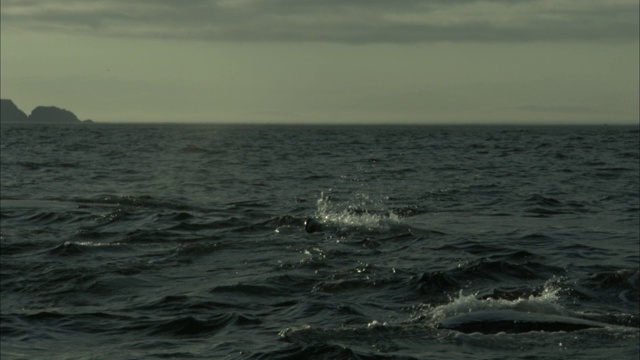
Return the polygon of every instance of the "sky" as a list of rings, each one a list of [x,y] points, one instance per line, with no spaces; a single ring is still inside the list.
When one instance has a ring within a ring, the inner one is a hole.
[[[0,5],[0,90],[2,99],[10,99],[27,114],[37,105],[53,105],[73,111],[79,118],[105,122],[360,123],[464,124],[493,123],[530,124],[639,124],[639,1],[631,0],[181,0],[1,0]]]

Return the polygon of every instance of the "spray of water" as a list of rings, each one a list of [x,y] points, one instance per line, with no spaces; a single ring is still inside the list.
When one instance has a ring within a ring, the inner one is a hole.
[[[361,193],[355,193],[351,198],[344,200],[337,200],[328,195],[323,192],[317,200],[316,217],[322,224],[334,227],[341,230],[356,229],[360,229],[372,231],[377,231],[384,230],[395,224],[399,223],[399,219],[397,215],[390,211],[385,204],[385,199],[380,196],[377,197]]]
[[[512,300],[487,298],[483,299],[477,297],[477,294],[463,295],[462,289],[456,298],[452,298],[448,303],[436,306],[427,305],[420,310],[413,319],[417,321],[425,321],[432,324],[436,324],[441,321],[447,318],[468,313],[490,310],[510,310],[528,313],[538,313],[552,315],[563,315],[567,312],[559,303],[561,288],[553,281],[549,281],[544,287],[542,292],[538,295],[531,295]]]

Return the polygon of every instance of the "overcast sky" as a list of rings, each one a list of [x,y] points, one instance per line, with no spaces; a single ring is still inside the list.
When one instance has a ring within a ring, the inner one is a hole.
[[[246,0],[1,0],[1,97],[11,99],[28,114],[36,105],[54,105],[72,110],[79,118],[100,121],[242,122],[437,123],[550,123],[639,124],[639,1],[635,0]]]

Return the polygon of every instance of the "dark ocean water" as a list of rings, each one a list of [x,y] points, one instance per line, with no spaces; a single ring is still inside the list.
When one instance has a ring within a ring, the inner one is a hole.
[[[69,126],[1,126],[1,359],[602,359],[639,359],[639,260],[640,252],[639,135],[637,127],[378,127],[182,125],[91,125]],[[305,233],[304,220],[316,218],[323,231]]]

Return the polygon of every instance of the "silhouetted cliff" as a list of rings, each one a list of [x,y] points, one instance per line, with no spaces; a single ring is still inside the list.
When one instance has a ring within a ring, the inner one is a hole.
[[[4,123],[7,122],[18,122],[23,123],[28,121],[27,115],[14,104],[11,100],[5,99],[0,99],[0,121]]]
[[[33,110],[29,116],[29,121],[33,123],[75,123],[80,122],[76,115],[70,111],[53,106],[38,106]]]
[[[68,110],[52,106],[39,106],[34,109],[28,117],[23,111],[21,111],[10,99],[2,99],[0,104],[1,114],[0,121],[3,123],[30,123],[51,124],[49,123],[65,124],[82,123],[75,114]],[[90,123],[93,121],[84,121]]]

